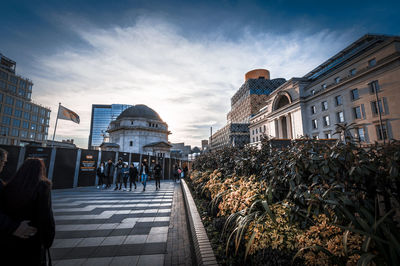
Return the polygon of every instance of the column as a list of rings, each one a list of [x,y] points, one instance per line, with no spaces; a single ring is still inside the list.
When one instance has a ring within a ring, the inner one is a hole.
[[[293,138],[291,121],[291,115],[289,112],[286,116],[287,131],[287,135],[288,139],[292,139]]]

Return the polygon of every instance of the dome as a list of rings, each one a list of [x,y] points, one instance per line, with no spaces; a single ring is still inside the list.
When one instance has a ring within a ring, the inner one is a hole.
[[[123,118],[143,118],[155,120],[162,121],[160,117],[157,112],[145,105],[135,105],[129,108],[128,108],[121,113],[117,118],[117,120],[119,120]]]

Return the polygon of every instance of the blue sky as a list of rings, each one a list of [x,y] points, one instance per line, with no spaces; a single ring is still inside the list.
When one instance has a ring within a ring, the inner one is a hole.
[[[43,1],[16,1],[2,2],[0,22],[0,52],[17,62],[17,73],[33,80],[34,84],[33,100],[53,108],[51,128],[54,124],[56,107],[59,102],[80,113],[82,124],[72,126],[67,120],[59,124],[57,139],[74,138],[81,147],[86,147],[89,133],[91,103],[111,103],[146,104],[156,110],[169,125],[172,132],[170,141],[184,141],[193,145],[200,145],[200,140],[208,137],[209,127],[219,128],[224,124],[229,106],[230,98],[243,82],[244,73],[254,68],[266,68],[270,70],[272,78],[283,77],[287,79],[303,75],[366,33],[400,35],[400,1],[149,1],[105,1],[101,0]]]

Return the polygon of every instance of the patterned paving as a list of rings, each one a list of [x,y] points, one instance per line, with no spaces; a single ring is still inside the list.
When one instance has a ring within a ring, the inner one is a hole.
[[[52,259],[55,265],[59,266],[64,265],[148,265],[155,266],[164,264],[167,248],[168,233],[175,186],[174,182],[161,182],[161,190],[156,191],[153,183],[149,183],[146,188],[146,192],[142,192],[141,186],[135,191],[130,192],[126,191],[100,190],[93,188],[83,188],[53,191],[53,209],[56,222],[56,237],[51,249]]]

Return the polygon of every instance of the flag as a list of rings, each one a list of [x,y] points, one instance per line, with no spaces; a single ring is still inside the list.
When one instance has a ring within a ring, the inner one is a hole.
[[[70,120],[74,122],[79,124],[80,122],[80,120],[79,115],[72,111],[66,108],[61,105],[60,104],[57,118],[59,119]]]

